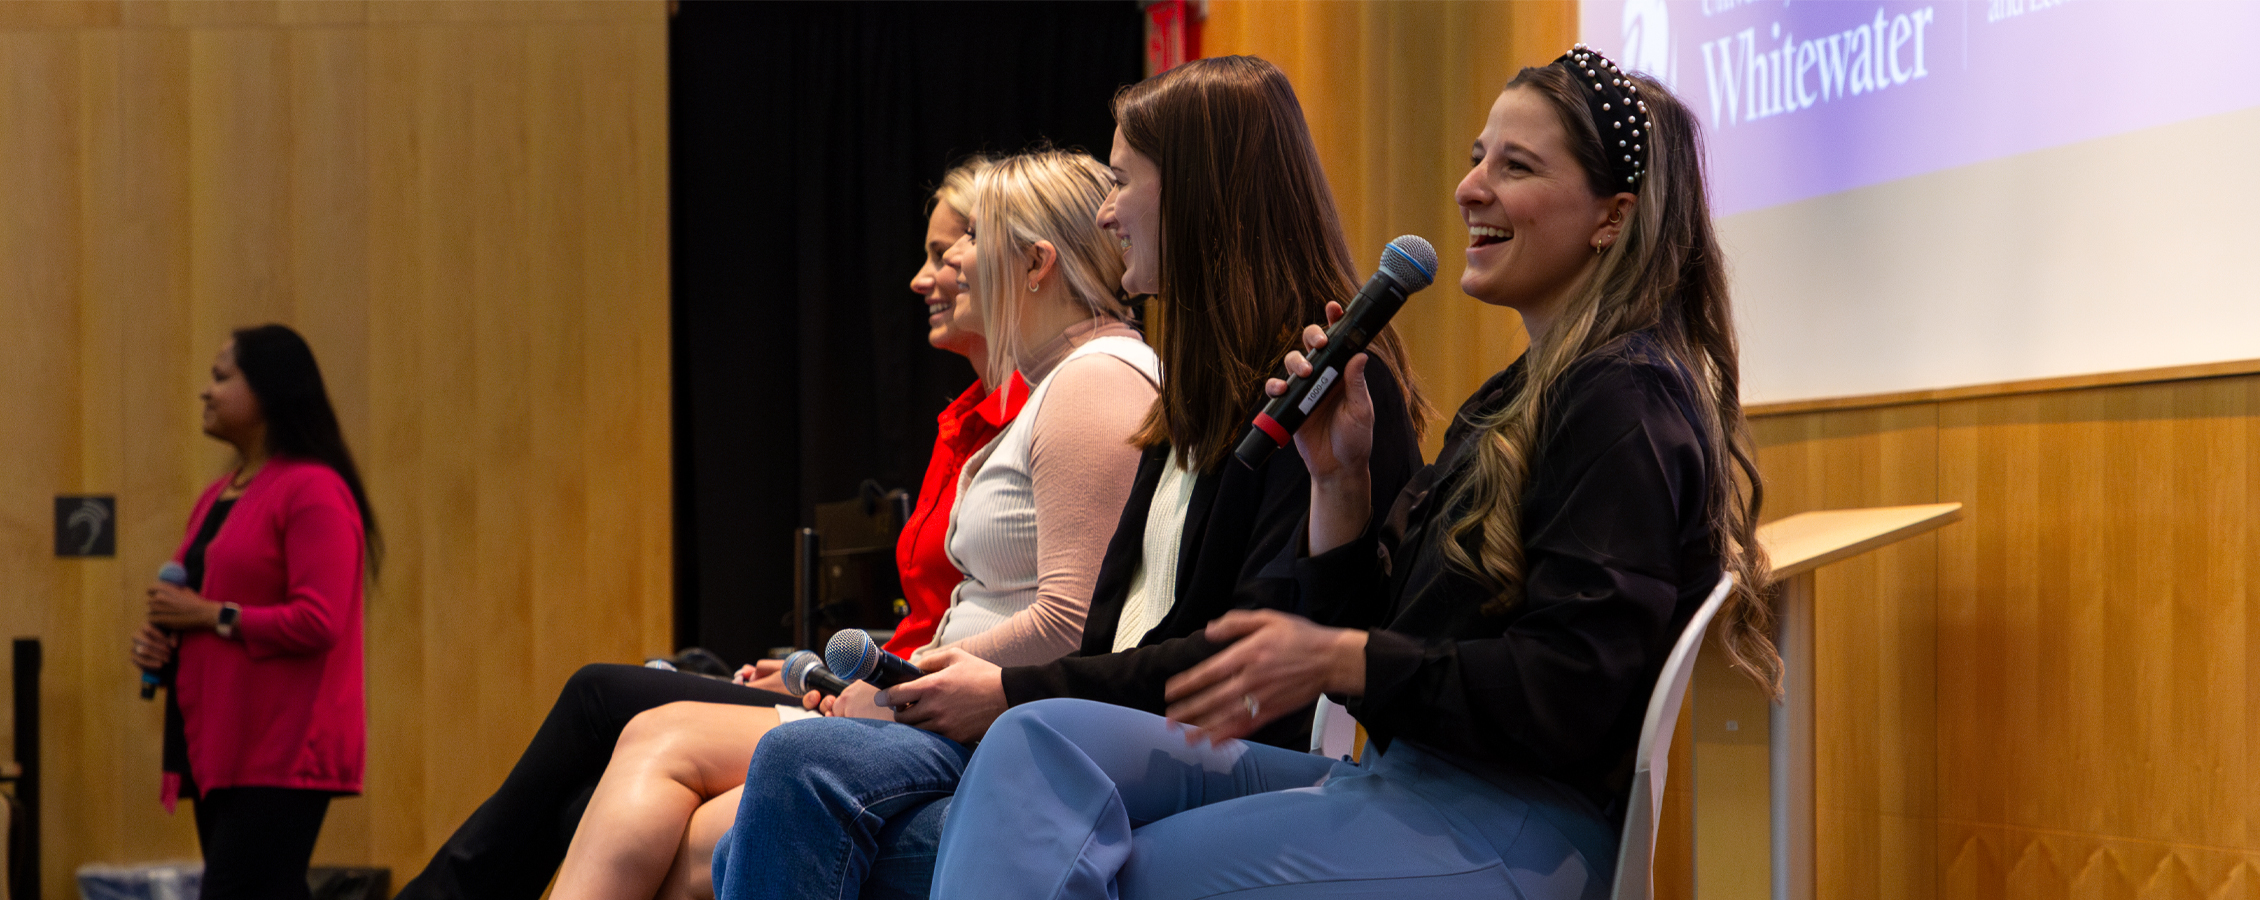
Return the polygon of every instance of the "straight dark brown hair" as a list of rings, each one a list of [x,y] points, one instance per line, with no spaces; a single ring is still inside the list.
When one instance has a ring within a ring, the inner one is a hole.
[[[1195,60],[1123,89],[1113,101],[1115,119],[1127,144],[1157,165],[1160,183],[1159,348],[1165,375],[1157,403],[1132,442],[1144,449],[1168,443],[1187,470],[1204,471],[1222,463],[1262,400],[1262,381],[1276,372],[1305,324],[1323,323],[1326,301],[1347,301],[1358,285],[1337,209],[1295,94],[1285,75],[1273,64],[1250,55]],[[1393,371],[1419,435],[1429,415],[1393,327],[1374,338],[1369,351]]]

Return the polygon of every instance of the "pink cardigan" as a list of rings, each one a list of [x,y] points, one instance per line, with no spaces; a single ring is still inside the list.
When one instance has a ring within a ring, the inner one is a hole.
[[[248,786],[281,787],[360,793],[365,766],[363,528],[352,494],[336,471],[319,462],[279,457],[270,460],[248,484],[207,549],[203,597],[243,608],[235,639],[222,639],[208,629],[182,635],[175,692],[182,713],[190,768],[201,790]],[[180,553],[184,553],[229,480],[224,477],[206,490],[195,506]],[[168,777],[166,799],[177,793]]]

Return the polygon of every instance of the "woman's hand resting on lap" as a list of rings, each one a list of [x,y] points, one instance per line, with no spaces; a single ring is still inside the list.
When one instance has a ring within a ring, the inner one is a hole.
[[[734,674],[733,683],[775,693],[786,693],[782,677],[783,661],[775,659],[765,659],[743,666]]]
[[[921,657],[919,665],[928,675],[882,691],[877,702],[893,707],[896,721],[931,731],[962,743],[977,741],[1008,706],[1001,681],[1001,667],[956,648],[946,648]]]
[[[825,716],[840,717],[851,717],[895,721],[896,717],[893,708],[877,703],[879,691],[867,682],[858,680],[852,683],[837,697],[823,697],[821,711]]]
[[[1284,715],[1297,712],[1325,692],[1359,695],[1363,691],[1365,631],[1323,627],[1301,617],[1273,610],[1233,611],[1207,625],[1205,636],[1213,642],[1233,642],[1227,648],[1167,682],[1168,718],[1198,730],[1187,732],[1188,744],[1205,737],[1212,743],[1241,738]]]

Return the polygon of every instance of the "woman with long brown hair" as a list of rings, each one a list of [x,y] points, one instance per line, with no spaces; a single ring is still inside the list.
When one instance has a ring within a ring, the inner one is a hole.
[[[718,847],[714,868],[718,896],[726,898],[923,895],[939,821],[972,744],[1004,708],[1046,697],[1077,697],[1159,712],[1165,680],[1217,652],[1199,633],[1205,623],[1235,608],[1290,611],[1330,623],[1364,624],[1380,620],[1379,595],[1318,600],[1297,585],[1286,566],[1310,501],[1310,478],[1298,455],[1281,451],[1253,470],[1232,459],[1231,447],[1262,402],[1262,384],[1294,341],[1297,326],[1321,316],[1326,300],[1349,297],[1358,285],[1335,207],[1293,90],[1277,67],[1250,56],[1191,62],[1126,89],[1114,104],[1118,128],[1109,159],[1115,186],[1098,219],[1125,247],[1124,290],[1151,295],[1164,376],[1162,389],[1135,440],[1145,450],[1130,497],[1102,561],[1079,653],[1046,665],[1000,666],[949,648],[919,660],[929,675],[885,692],[900,725],[841,720],[795,723],[770,731],[754,756],[733,836]],[[1418,465],[1417,396],[1400,380],[1404,365],[1393,333],[1374,342],[1371,477],[1384,504]],[[1282,719],[1253,739],[1284,747],[1308,743],[1309,699],[1300,715]],[[997,842],[1021,841],[1022,835],[996,833]]]
[[[1347,366],[1345,386],[1296,436],[1313,482],[1304,556],[1293,564],[1311,597],[1384,595],[1393,609],[1383,628],[1335,629],[1278,611],[1231,613],[1208,626],[1206,637],[1231,646],[1168,683],[1168,717],[1066,700],[1020,707],[997,719],[966,771],[939,848],[933,897],[1205,897],[1263,888],[1300,897],[1392,893],[1581,898],[1607,897],[1617,832],[1646,700],[1673,642],[1724,571],[1742,585],[1720,617],[1733,661],[1771,689],[1779,675],[1759,597],[1766,565],[1753,537],[1759,489],[1738,397],[1737,359],[1720,252],[1707,216],[1696,119],[1662,86],[1580,47],[1548,66],[1523,70],[1495,101],[1456,196],[1470,231],[1463,290],[1522,313],[1532,349],[1476,392],[1453,421],[1442,456],[1401,494],[1387,519],[1373,519],[1366,365]],[[1234,741],[1323,692],[1344,699],[1380,748],[1363,766]],[[1287,370],[1310,371],[1299,353]]]

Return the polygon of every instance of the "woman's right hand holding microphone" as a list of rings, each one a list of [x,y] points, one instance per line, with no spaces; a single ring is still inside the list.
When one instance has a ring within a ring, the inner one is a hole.
[[[1375,416],[1365,377],[1369,354],[1359,353],[1344,366],[1341,385],[1309,414],[1293,438],[1312,480],[1308,553],[1316,555],[1354,540],[1364,531],[1371,515],[1370,457]],[[1308,378],[1314,372],[1305,354],[1327,346],[1325,328],[1315,324],[1306,327],[1302,335],[1306,351],[1290,352],[1283,360],[1289,375]],[[1324,309],[1329,327],[1344,315],[1340,302],[1329,302]],[[1266,380],[1266,395],[1277,397],[1286,393],[1287,383],[1281,379]]]
[[[177,637],[166,633],[151,623],[143,622],[133,634],[131,658],[136,666],[147,671],[161,670],[169,661],[177,644]]]

